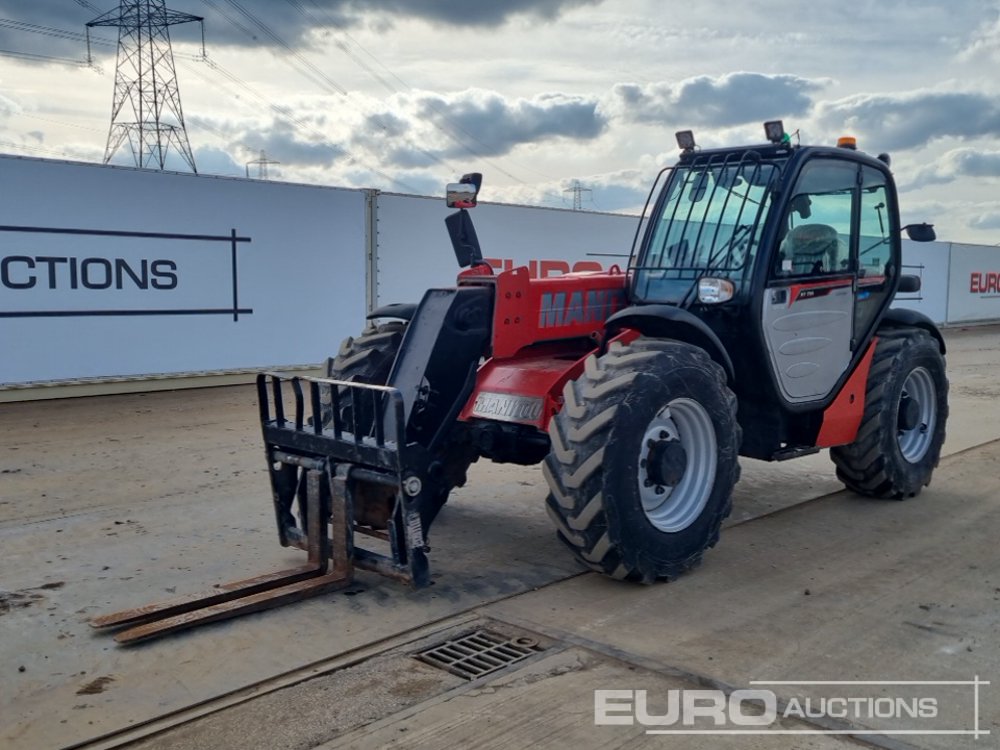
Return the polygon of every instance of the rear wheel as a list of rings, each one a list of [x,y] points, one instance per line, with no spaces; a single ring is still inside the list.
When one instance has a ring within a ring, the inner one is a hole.
[[[705,550],[717,542],[722,521],[730,513],[732,489],[739,476],[738,451],[742,434],[736,420],[736,398],[727,386],[724,370],[701,349],[684,343],[641,338],[629,345],[613,344],[606,355],[588,358],[583,376],[565,386],[563,410],[553,418],[549,430],[552,448],[542,467],[551,491],[546,506],[561,539],[586,566],[614,577],[647,582],[674,577],[698,564]]]
[[[850,489],[860,494],[880,498],[903,499],[914,496],[930,483],[931,476],[940,459],[948,412],[948,386],[944,360],[937,342],[925,331],[915,329],[883,334],[878,341],[867,383],[865,409],[858,435],[853,443],[831,449],[830,454],[837,468],[837,477]]]
[[[327,375],[332,379],[381,385],[386,385],[408,324],[401,321],[391,321],[380,325],[371,324],[357,337],[350,337],[344,340],[336,357],[328,360]],[[465,485],[468,468],[479,456],[468,442],[454,439],[442,449],[443,455],[435,480],[440,489],[435,499],[439,507],[445,503],[451,489]],[[355,493],[356,515],[358,523],[384,529],[395,504],[395,494],[393,490],[360,483]],[[362,434],[374,434],[374,407],[372,401],[362,398],[357,401],[357,425]],[[341,421],[349,430],[354,423],[351,399],[341,398],[340,415]],[[324,427],[331,424],[330,406],[328,402],[324,407]]]
[[[386,384],[406,328],[406,322],[392,321],[378,325],[370,324],[357,338],[349,337],[343,341],[337,356],[328,361],[327,376],[333,379],[381,385]],[[374,420],[371,403],[360,403],[359,426],[364,433],[371,432]],[[350,403],[342,399],[341,414],[345,425],[353,425]],[[331,422],[329,413],[324,415],[324,426]]]

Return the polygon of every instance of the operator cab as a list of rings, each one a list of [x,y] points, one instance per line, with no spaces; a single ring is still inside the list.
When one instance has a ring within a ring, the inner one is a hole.
[[[637,249],[633,248],[629,294],[634,309],[674,307],[692,314],[716,336],[733,364],[733,383],[744,414],[775,420],[774,434],[794,433],[803,422],[803,443],[815,426],[809,418],[796,419],[794,414],[818,414],[829,405],[866,350],[901,280],[901,233],[895,187],[886,156],[875,158],[857,150],[852,139],[843,139],[836,147],[794,146],[779,120],[764,124],[769,143],[735,149],[698,150],[690,130],[677,134],[682,153],[677,165],[662,172],[656,183],[664,182]],[[918,241],[934,239],[929,225],[921,225],[909,234]],[[675,310],[669,317],[679,321],[683,314]],[[761,449],[770,456],[772,445]]]

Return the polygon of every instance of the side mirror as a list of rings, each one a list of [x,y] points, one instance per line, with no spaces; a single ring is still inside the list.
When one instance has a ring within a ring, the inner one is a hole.
[[[462,176],[459,182],[446,185],[446,203],[449,208],[471,208],[477,206],[477,196],[482,184],[482,173],[469,173]]]
[[[919,292],[922,284],[920,276],[914,275],[902,275],[897,290],[898,293],[912,293]]]
[[[906,233],[908,238],[917,242],[930,242],[936,240],[936,233],[932,224],[924,223],[919,224],[911,224],[902,228]]]
[[[446,200],[448,208],[471,208],[477,206],[477,190],[473,185],[462,183],[453,183],[446,186]]]

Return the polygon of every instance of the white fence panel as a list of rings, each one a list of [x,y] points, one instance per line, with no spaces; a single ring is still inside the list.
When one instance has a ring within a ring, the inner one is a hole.
[[[977,245],[952,244],[951,253],[948,313],[948,323],[975,322],[1000,319],[1000,247]]]
[[[0,384],[235,370],[320,363],[344,337],[361,331],[366,303],[418,302],[427,288],[452,286],[458,271],[443,220],[450,210],[442,199],[260,181],[208,177],[0,155]],[[472,212],[485,257],[498,271],[524,264],[537,277],[625,265],[639,218],[633,216],[484,203]],[[903,271],[922,277],[920,293],[900,296],[894,306],[920,310],[937,322],[959,323],[1000,319],[1000,248],[903,241]]]
[[[471,211],[485,259],[499,271],[526,264],[535,276],[556,275],[574,270],[599,270],[615,264],[626,266],[638,218],[632,216],[508,205],[482,203]],[[377,303],[418,302],[426,289],[454,285],[458,269],[443,219],[453,211],[440,199],[379,193],[377,208]]]
[[[360,191],[196,176],[14,157],[0,157],[0,330],[0,384],[255,368],[276,365],[317,363],[332,352],[364,308],[364,194]]]
[[[948,299],[948,286],[947,282],[949,270],[950,244],[945,242],[919,243],[904,239],[902,249],[902,274],[917,275],[921,280],[921,288],[919,292],[908,294],[898,293],[891,307],[916,310],[926,315],[936,323],[944,323],[947,317]]]

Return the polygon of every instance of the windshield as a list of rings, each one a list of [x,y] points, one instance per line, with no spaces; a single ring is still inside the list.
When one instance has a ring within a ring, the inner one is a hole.
[[[647,229],[645,241],[633,270],[635,274],[634,296],[644,301],[681,304],[689,299],[689,293],[701,277],[709,275],[734,280],[738,290],[750,276],[772,191],[780,169],[780,163],[762,162],[753,151],[739,154],[715,154],[675,168],[669,178]]]

